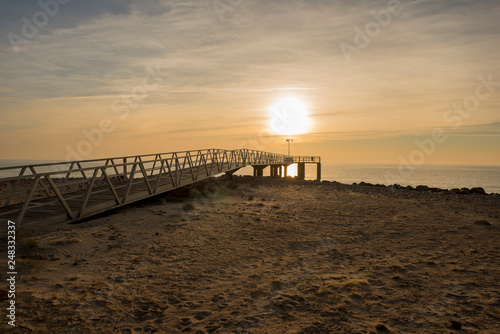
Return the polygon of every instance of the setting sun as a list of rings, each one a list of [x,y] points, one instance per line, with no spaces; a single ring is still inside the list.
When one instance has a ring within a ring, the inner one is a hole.
[[[311,121],[308,115],[308,109],[305,103],[294,97],[286,97],[279,100],[269,108],[271,118],[269,124],[271,131],[278,135],[295,135],[308,132],[311,124]]]

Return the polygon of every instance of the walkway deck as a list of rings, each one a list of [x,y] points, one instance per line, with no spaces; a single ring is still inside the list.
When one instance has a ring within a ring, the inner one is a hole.
[[[157,154],[44,164],[0,168],[0,174],[18,175],[0,178],[0,219],[9,219],[15,221],[18,226],[37,223],[72,222],[79,220],[151,197],[224,173],[232,174],[241,168],[249,165],[254,166],[255,171],[254,175],[261,175],[264,168],[271,165],[271,176],[281,176],[281,172],[277,172],[279,166],[287,166],[293,163],[298,163],[299,177],[303,179],[305,162],[318,164],[318,180],[320,177],[321,157],[290,157],[283,155],[246,149],[236,150],[207,149],[203,150],[163,153]]]

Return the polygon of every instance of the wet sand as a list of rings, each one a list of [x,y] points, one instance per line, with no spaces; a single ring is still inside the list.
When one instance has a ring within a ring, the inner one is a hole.
[[[121,209],[114,213],[77,224],[62,224],[21,230],[18,234],[18,259],[19,272],[16,290],[16,328],[8,326],[5,314],[8,301],[2,301],[0,332],[26,333],[382,333],[500,333],[500,195],[467,195],[332,183],[262,178],[235,177],[233,181],[213,180],[202,185]],[[4,243],[2,239],[1,257],[6,259]]]

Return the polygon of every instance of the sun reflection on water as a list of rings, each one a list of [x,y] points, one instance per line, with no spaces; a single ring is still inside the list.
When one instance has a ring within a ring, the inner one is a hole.
[[[289,165],[287,169],[287,175],[285,176],[289,176],[294,177],[298,175],[297,170],[297,164],[291,164],[293,165]],[[282,167],[283,171],[283,175],[284,173],[284,167]]]

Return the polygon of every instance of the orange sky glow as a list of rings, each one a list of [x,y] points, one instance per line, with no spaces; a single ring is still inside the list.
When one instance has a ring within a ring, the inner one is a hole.
[[[361,1],[354,6],[350,1],[240,1],[218,8],[213,1],[150,1],[142,2],[102,1],[60,3],[49,12],[35,3],[19,2],[1,5],[0,102],[0,150],[2,159],[74,160],[209,148],[237,149],[246,148],[281,153],[287,153],[286,137],[293,138],[292,155],[320,155],[326,163],[393,163],[483,165],[500,165],[500,20],[500,3],[496,1]],[[40,11],[46,14],[47,22],[32,21]],[[295,130],[289,135],[284,129],[293,125]],[[279,102],[284,100],[294,101],[288,105]]]

